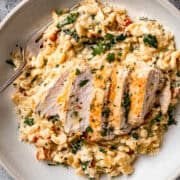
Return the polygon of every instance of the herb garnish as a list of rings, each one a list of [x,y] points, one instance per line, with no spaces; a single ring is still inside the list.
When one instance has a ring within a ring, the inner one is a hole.
[[[79,84],[80,87],[82,87],[86,85],[89,81],[88,79],[84,79],[86,80],[82,80]]]
[[[26,117],[24,121],[24,125],[25,124],[29,126],[33,126],[34,124],[34,118]]]
[[[118,146],[117,145],[113,145],[109,148],[113,150],[114,150],[118,148]]]
[[[107,130],[108,132],[107,128],[103,128],[101,132],[101,136],[107,136]]]
[[[92,69],[91,70],[92,75],[93,74],[97,72],[96,71],[99,69],[94,68]]]
[[[134,139],[138,140],[139,138],[139,134],[136,132],[132,132],[132,134],[131,134]]]
[[[92,55],[94,56],[99,55],[105,52],[106,48],[105,44],[104,44],[100,42],[100,43],[95,44],[92,48]]]
[[[84,43],[87,44],[91,45],[92,51],[92,55],[94,56],[99,55],[110,49],[112,47],[118,42],[126,39],[127,36],[123,34],[121,34],[117,36],[115,36],[111,34],[106,34],[105,36],[99,39],[95,39],[95,41],[94,42],[90,42],[88,41]]]
[[[122,106],[124,107],[125,111],[125,115],[126,121],[128,119],[128,115],[130,108],[130,106],[131,102],[129,93],[125,93],[123,99]]]
[[[82,73],[80,71],[77,67],[76,72],[75,74],[78,75]]]
[[[114,62],[115,58],[115,54],[113,53],[108,53],[107,58],[106,58],[109,63]]]
[[[89,125],[86,129],[87,134],[88,133],[91,132],[92,134],[93,130]]]
[[[146,34],[145,36],[144,34],[143,41],[146,45],[147,45],[151,47],[158,48],[158,42],[156,36],[155,36],[151,34]]]
[[[101,148],[100,146],[99,151],[103,153],[107,153],[107,152],[102,146]]]
[[[63,32],[67,35],[72,36],[70,37],[74,38],[75,41],[78,42],[80,38],[77,33],[76,30],[72,30],[72,31],[68,29],[64,29]]]
[[[77,117],[78,116],[78,112],[77,111],[73,111],[71,116],[73,117]]]
[[[81,139],[77,139],[70,143],[72,144],[70,144],[71,152],[74,154],[78,153],[76,152],[80,150],[84,143],[84,141],[80,138]]]
[[[57,115],[51,116],[48,118],[52,123],[54,123],[58,121],[60,117],[59,117],[58,113]]]
[[[6,62],[8,64],[14,68],[16,67],[16,66],[13,61],[12,59],[7,59]]]
[[[64,12],[64,10],[60,9],[56,9],[55,12],[58,16],[62,15]]]
[[[96,15],[94,14],[92,14],[90,15],[93,20],[94,20]]]
[[[33,83],[37,80],[38,76],[37,74],[31,81],[31,83]]]
[[[168,111],[168,125],[176,125],[177,123],[174,118],[175,106],[170,105]]]
[[[82,170],[84,171],[87,170],[88,164],[89,166],[90,161],[81,161]]]
[[[152,122],[153,122],[157,123],[161,121],[162,117],[162,113],[160,112],[153,118]]]
[[[116,41],[121,41],[125,40],[127,36],[123,34],[119,34],[121,35],[116,36],[115,40],[116,38]]]
[[[177,71],[176,75],[179,77],[180,77],[180,71]]]
[[[79,13],[77,12],[75,13],[71,13],[61,22],[57,24],[57,28],[59,28],[59,29],[66,25],[71,24],[75,22],[79,15]]]
[[[110,114],[110,109],[108,107],[104,107],[102,111],[102,116],[106,118],[108,118]]]

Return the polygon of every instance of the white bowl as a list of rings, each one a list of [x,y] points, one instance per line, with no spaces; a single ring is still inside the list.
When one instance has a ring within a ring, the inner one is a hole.
[[[14,107],[10,99],[13,89],[10,88],[0,95],[1,100],[0,105],[0,159],[3,165],[14,178],[18,180],[55,180],[59,179],[66,180],[74,179],[72,180],[83,179],[74,174],[74,170],[61,167],[51,167],[43,163],[36,160],[34,148],[28,144],[20,143],[18,139],[17,117],[14,110]],[[78,1],[76,0],[67,0],[63,1],[59,0],[24,0],[19,6],[14,9],[0,25],[0,74],[0,84],[6,79],[11,72],[9,67],[4,62],[12,49],[17,44],[23,44],[36,30],[45,25],[49,18],[51,18],[51,11],[58,7],[70,7]],[[138,161],[135,164],[136,169],[134,174],[128,177],[122,176],[115,179],[128,180],[159,180],[172,179],[177,176],[180,171],[180,123],[176,126],[171,127],[165,136],[163,145],[159,154],[153,157],[149,156],[140,157]],[[158,20],[175,34],[176,40],[180,39],[180,13],[169,3],[165,0],[121,0],[106,0],[110,3],[126,8],[132,17],[139,16],[148,16]],[[178,111],[176,115],[176,120],[180,119],[179,113],[180,111],[180,107],[178,107]],[[180,40],[176,46],[180,48]]]

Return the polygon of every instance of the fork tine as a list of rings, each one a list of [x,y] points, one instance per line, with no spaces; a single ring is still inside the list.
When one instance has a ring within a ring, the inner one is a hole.
[[[21,75],[26,64],[25,54],[25,50],[24,49],[22,53],[23,59],[22,57],[23,60],[21,64],[18,68],[10,77],[0,88],[0,93],[1,93],[10,85]]]

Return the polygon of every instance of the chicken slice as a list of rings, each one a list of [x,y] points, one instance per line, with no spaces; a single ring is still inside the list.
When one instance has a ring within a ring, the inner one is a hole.
[[[94,74],[93,89],[93,96],[90,107],[90,114],[89,125],[93,130],[92,134],[91,132],[90,134],[90,138],[92,141],[96,141],[101,140],[105,138],[105,139],[108,138],[104,136],[108,135],[102,131],[107,127],[107,121],[109,117],[109,112],[110,114],[107,104],[108,104],[107,99],[108,101],[110,82],[110,78],[112,70],[112,69],[107,66],[102,69],[98,71]]]
[[[130,88],[129,86],[131,98],[130,96],[131,102],[130,109],[128,117],[128,121],[131,125],[136,127],[144,122],[144,119],[148,112],[150,111],[154,104],[156,97],[156,93],[159,88],[161,85],[161,81],[162,75],[161,71],[148,66],[144,66],[140,67],[137,67],[133,73],[132,71],[131,77]]]
[[[127,122],[127,114],[125,113],[128,113],[123,105],[124,97],[128,92],[128,79],[129,71],[126,69],[119,66],[118,66],[114,68],[111,78],[112,80],[110,94],[109,100],[110,104],[110,111],[111,113],[109,119],[109,127],[113,128],[114,131],[113,131],[116,135],[128,133],[130,130],[131,129]]]
[[[62,74],[55,82],[46,92],[45,98],[36,106],[36,112],[41,114],[43,116],[47,117],[56,115],[60,115],[59,108],[57,103],[56,100],[59,94],[60,93],[61,93],[64,87],[66,81],[69,75],[69,71],[67,71],[63,73]]]
[[[167,82],[160,95],[159,101],[160,99],[161,112],[164,114],[166,114],[168,110],[169,104],[170,106],[171,98],[171,90],[170,81],[167,81]]]
[[[76,75],[76,77],[71,88],[70,92],[70,96],[69,101],[67,107],[67,113],[64,128],[65,128],[65,132],[69,133],[84,132],[89,125],[90,104],[91,102],[93,90],[93,78],[92,73],[88,70],[83,70],[85,71],[81,71],[80,74]]]
[[[70,101],[71,95],[71,91],[73,87],[73,84],[76,78],[76,71],[74,70],[72,70],[66,81],[64,86],[63,91],[60,92],[58,98],[57,96],[56,102],[58,105],[60,117],[60,119],[63,123],[64,126],[66,123],[67,110],[69,101]]]

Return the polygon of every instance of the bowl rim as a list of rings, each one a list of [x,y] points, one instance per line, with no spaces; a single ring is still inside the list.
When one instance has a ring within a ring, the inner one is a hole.
[[[2,30],[6,25],[7,23],[11,21],[11,20],[22,8],[28,4],[31,0],[23,0],[15,6],[5,17],[0,23],[0,34]],[[170,2],[166,0],[156,0],[159,4],[169,11],[179,19],[180,19],[180,10],[179,10]],[[18,177],[18,176],[12,169],[3,159],[0,155],[0,164],[14,180],[22,180],[22,177]],[[175,172],[167,179],[169,180],[176,179],[180,174],[180,166],[179,168],[175,170]]]

